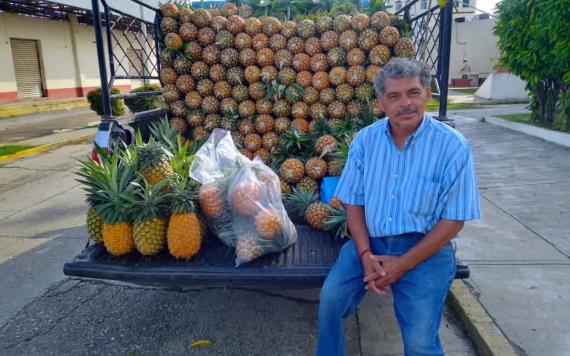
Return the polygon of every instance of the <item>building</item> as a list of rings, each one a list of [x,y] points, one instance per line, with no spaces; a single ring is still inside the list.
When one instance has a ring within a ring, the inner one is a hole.
[[[476,14],[477,0],[455,0],[454,18],[463,17],[467,20],[472,19]],[[420,0],[411,5],[410,14],[413,16],[420,14],[437,5],[438,0]],[[386,0],[387,5],[392,6],[387,10],[393,13],[399,11],[413,0]]]
[[[92,89],[100,86],[99,71],[91,6],[91,0],[64,0],[56,1],[36,0],[32,1],[18,0],[0,1],[0,62],[3,66],[0,76],[0,102],[8,102],[22,99],[46,97],[53,98],[78,97],[84,96]],[[133,3],[120,0],[107,0],[110,6],[115,6],[126,15],[114,17],[113,43],[118,54],[114,61],[118,71],[123,71],[122,75],[141,73],[144,69],[147,73],[154,70],[155,64],[152,58],[142,58],[143,46],[154,47],[152,36],[143,37],[143,29],[132,24],[132,15],[153,21],[154,13]],[[143,80],[118,80],[113,84],[124,93],[143,84]]]

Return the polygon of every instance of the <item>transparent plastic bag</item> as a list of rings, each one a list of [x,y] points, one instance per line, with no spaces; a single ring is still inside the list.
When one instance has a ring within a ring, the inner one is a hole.
[[[265,254],[284,250],[297,241],[297,233],[294,225],[289,218],[282,202],[280,185],[278,176],[257,157],[252,162],[244,164],[232,177],[228,187],[228,195],[227,200],[233,213],[233,230],[237,237],[236,246],[236,266],[250,261]]]

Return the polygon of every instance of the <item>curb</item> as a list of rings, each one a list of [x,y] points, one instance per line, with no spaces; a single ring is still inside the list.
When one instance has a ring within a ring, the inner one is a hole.
[[[570,147],[570,134],[537,127],[530,125],[521,123],[513,122],[500,118],[493,116],[485,116],[485,121],[493,124],[499,126],[503,127],[532,136],[560,145],[567,147]]]
[[[95,133],[89,133],[74,137],[73,137],[52,143],[38,146],[11,154],[10,155],[0,156],[0,164],[19,158],[25,157],[36,153],[40,153],[67,145],[71,144],[80,143],[94,138]]]
[[[451,308],[457,313],[469,336],[477,348],[479,353],[484,356],[516,356],[517,354],[513,347],[477,299],[472,294],[462,280],[458,280],[453,283],[448,296],[448,301]]]

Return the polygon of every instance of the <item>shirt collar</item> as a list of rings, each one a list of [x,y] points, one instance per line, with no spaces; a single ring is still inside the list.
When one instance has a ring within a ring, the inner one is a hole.
[[[428,114],[424,112],[424,115],[419,127],[407,138],[405,143],[404,144],[404,148],[410,143],[417,139],[422,133],[426,131],[426,129],[429,125],[430,120],[431,120]],[[390,128],[389,117],[386,121],[386,126],[385,124],[384,130],[387,136],[393,141],[393,138],[390,132],[389,126]]]

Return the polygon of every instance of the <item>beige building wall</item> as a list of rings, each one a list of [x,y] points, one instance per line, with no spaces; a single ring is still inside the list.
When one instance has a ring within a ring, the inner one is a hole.
[[[497,58],[500,54],[497,45],[498,38],[493,34],[493,28],[495,24],[495,19],[486,19],[488,20],[474,21],[459,23],[454,22],[452,26],[450,72],[449,76],[450,80],[460,79],[466,76],[470,81],[470,86],[475,86],[479,83],[479,78],[486,78],[493,70],[493,58]],[[464,81],[462,85],[456,86],[467,86]]]
[[[39,53],[42,65],[42,75],[44,83],[44,96],[55,98],[85,96],[89,90],[100,86],[98,62],[96,49],[94,27],[86,25],[78,24],[73,17],[68,21],[57,21],[34,18],[8,13],[0,13],[0,62],[3,68],[0,72],[0,102],[17,100],[18,96],[10,38],[30,39],[39,41]],[[143,80],[118,80],[113,84],[124,93],[143,84]],[[128,40],[120,33],[115,32],[123,48],[129,48]],[[126,58],[119,54],[127,70],[131,67]],[[132,43],[137,50],[139,45],[130,34]],[[150,81],[157,84],[159,81]],[[109,72],[108,60],[107,67]],[[107,47],[105,42],[105,51]]]

